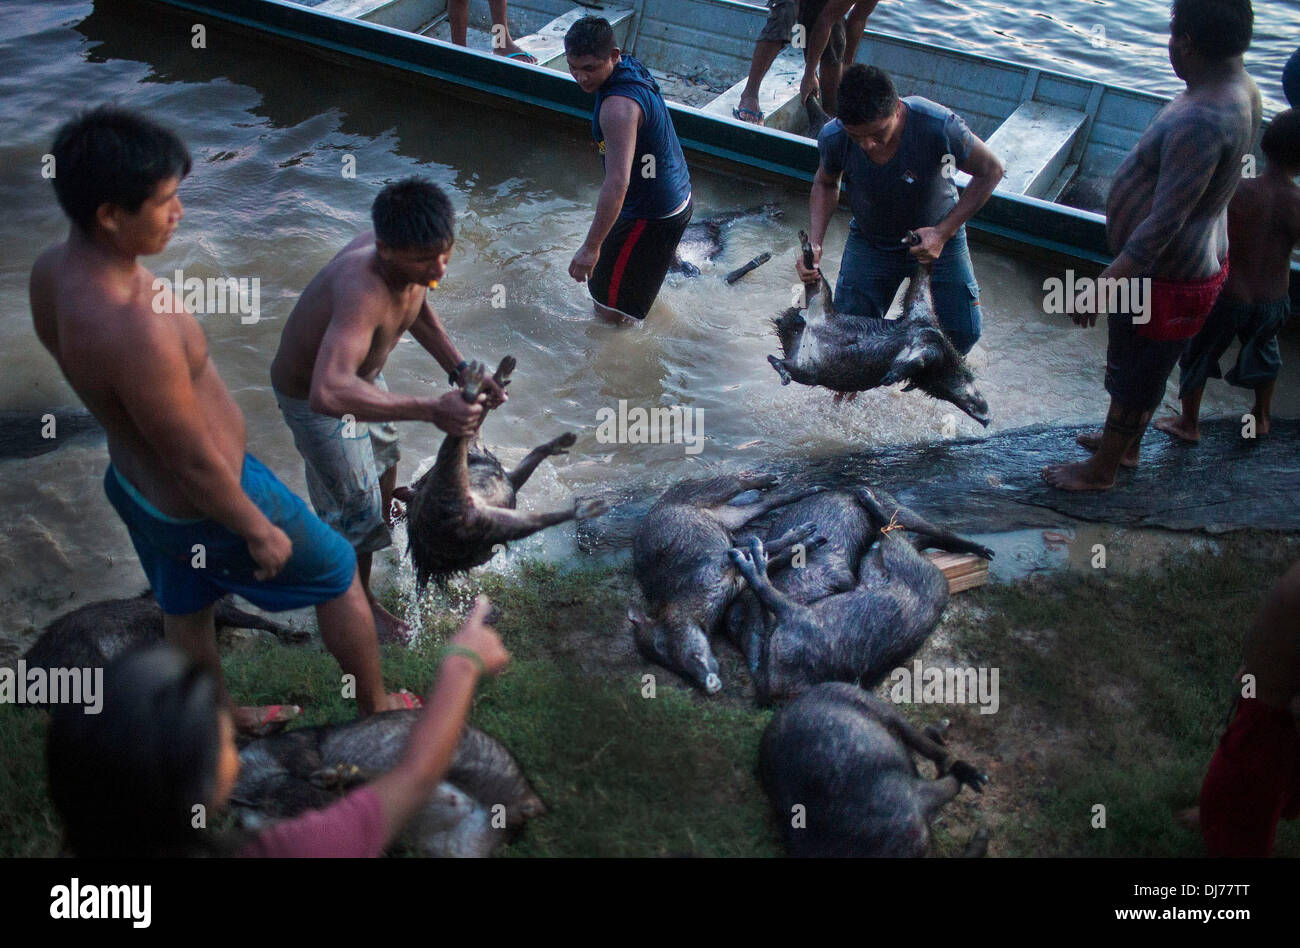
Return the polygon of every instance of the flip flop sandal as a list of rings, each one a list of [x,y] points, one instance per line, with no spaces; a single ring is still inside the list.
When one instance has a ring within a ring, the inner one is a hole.
[[[391,697],[397,697],[401,699],[408,710],[421,710],[424,706],[423,702],[420,697],[409,692],[404,689],[390,696]]]
[[[733,117],[739,120],[762,126],[766,117],[763,112],[741,107],[733,108]],[[745,115],[754,116],[753,120],[745,119]]]
[[[508,55],[506,58],[513,60],[518,60],[530,64],[537,64],[538,60],[531,53],[525,52],[517,52]]]

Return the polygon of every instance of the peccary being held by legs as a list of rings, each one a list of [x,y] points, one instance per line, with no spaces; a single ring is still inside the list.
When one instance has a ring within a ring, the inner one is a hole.
[[[709,638],[743,583],[728,554],[733,545],[733,532],[772,509],[823,490],[819,487],[787,487],[775,490],[752,503],[734,506],[727,502],[747,490],[772,488],[777,479],[761,475],[733,475],[679,485],[668,490],[642,520],[633,543],[634,570],[648,605],[648,617],[635,608],[628,609],[635,643],[641,655],[676,672],[710,695],[723,686]],[[778,559],[793,555],[796,544],[812,540],[813,524],[805,524],[771,543],[771,554]]]
[[[803,569],[790,569],[773,579],[768,576],[768,553],[757,537],[729,553],[765,613],[761,627],[749,615],[729,616],[728,628],[745,652],[761,703],[786,700],[819,683],[830,681],[858,682],[870,688],[919,649],[939,622],[949,597],[948,583],[941,570],[918,552],[927,546],[992,558],[992,551],[930,524],[883,493],[862,486],[851,493],[856,509],[841,498],[835,511],[819,498],[796,504],[782,514],[788,521],[817,514],[816,534],[827,542],[812,553]],[[898,528],[919,534],[914,546],[895,534]],[[854,550],[865,551],[855,565],[850,557]],[[770,528],[775,534],[786,526],[779,520]]]
[[[788,853],[797,857],[918,857],[926,854],[930,839],[929,823],[938,809],[958,794],[963,784],[980,793],[988,779],[971,765],[954,758],[942,744],[946,721],[923,732],[912,725],[892,706],[854,686],[832,682],[814,687],[773,717],[760,742],[759,776],[782,826]],[[939,776],[933,781],[920,776],[911,752],[916,751],[936,763]],[[987,844],[987,833],[981,828],[968,844],[966,855],[980,856]],[[803,825],[794,825],[794,807],[802,807]]]
[[[532,450],[513,471],[506,471],[495,456],[475,437],[447,435],[441,446],[433,467],[412,486],[413,495],[408,505],[408,551],[416,571],[417,587],[422,589],[430,578],[442,583],[453,574],[466,571],[489,561],[509,541],[521,539],[557,523],[598,516],[607,509],[604,500],[576,501],[572,509],[532,514],[516,511],[516,494],[544,459],[563,454],[576,442],[576,435],[568,432]],[[478,397],[487,370],[475,361],[461,375],[462,395],[471,403]],[[508,355],[494,374],[498,384],[507,385],[516,361]]]
[[[792,381],[811,386],[822,386],[838,393],[852,393],[905,381],[904,391],[919,389],[931,397],[952,403],[986,428],[990,421],[987,403],[975,386],[973,373],[939,326],[932,309],[928,270],[919,263],[905,294],[904,314],[896,320],[838,313],[832,303],[830,287],[823,278],[805,311],[792,306],[774,320],[784,357],[767,357],[786,385]]]
[[[241,770],[230,804],[242,827],[257,831],[273,821],[328,806],[351,789],[395,767],[407,750],[411,729],[422,712],[396,711],[374,715],[351,723],[299,729],[250,743],[240,752]],[[426,805],[408,822],[398,842],[426,856],[484,857],[519,834],[527,821],[548,811],[507,749],[483,732],[466,727],[446,776]]]

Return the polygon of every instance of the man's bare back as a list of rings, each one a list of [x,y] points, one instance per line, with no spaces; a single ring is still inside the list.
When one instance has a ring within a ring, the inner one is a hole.
[[[1289,290],[1290,261],[1292,250],[1300,240],[1300,189],[1289,177],[1270,166],[1260,177],[1242,179],[1229,207],[1229,233],[1231,248],[1231,267],[1223,292],[1226,297],[1246,303],[1264,303],[1285,298]]]
[[[55,358],[75,392],[107,431],[110,457],[117,470],[162,512],[175,517],[203,516],[170,472],[189,455],[194,440],[205,440],[238,478],[246,443],[245,421],[209,357],[206,338],[197,321],[176,298],[166,313],[154,312],[153,275],[136,261],[126,267],[74,232],[69,240],[45,250],[33,266],[30,287],[34,323],[38,337]]]
[[[1227,253],[1228,234],[1222,213],[1241,177],[1240,155],[1248,151],[1263,110],[1258,89],[1243,71],[1229,70],[1221,77],[1181,93],[1163,109],[1116,173],[1107,204],[1108,236],[1113,253],[1131,258],[1146,276],[1175,280],[1192,280],[1213,277]]]
[[[372,383],[400,338],[414,323],[425,303],[425,285],[409,285],[395,291],[385,281],[376,267],[375,234],[368,232],[358,236],[340,251],[309,283],[289,316],[270,372],[275,389],[290,398],[306,399],[310,397],[316,361],[332,322],[351,323],[359,313],[364,314],[364,324],[354,327],[369,336],[369,348],[356,372],[357,376]]]

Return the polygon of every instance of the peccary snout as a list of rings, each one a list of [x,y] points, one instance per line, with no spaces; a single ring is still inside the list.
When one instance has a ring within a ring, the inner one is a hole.
[[[683,677],[710,696],[722,689],[718,663],[707,636],[697,624],[687,621],[653,622],[637,609],[629,608],[628,618],[632,625],[635,644],[639,652],[647,659],[670,669]]]

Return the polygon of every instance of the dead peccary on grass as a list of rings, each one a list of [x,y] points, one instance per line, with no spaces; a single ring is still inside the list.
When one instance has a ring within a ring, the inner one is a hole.
[[[241,773],[230,804],[241,826],[255,832],[276,821],[328,806],[350,790],[395,767],[406,752],[412,728],[423,711],[394,711],[374,715],[351,723],[298,729],[249,743],[240,751]],[[547,808],[507,748],[481,731],[467,725],[447,773],[428,802],[409,820],[395,844],[430,857],[484,857],[519,835],[527,821],[547,813]]]
[[[800,857],[915,857],[925,855],[930,847],[930,823],[937,811],[958,794],[963,784],[980,793],[988,778],[968,763],[956,759],[942,744],[947,721],[921,730],[910,724],[894,707],[855,686],[829,682],[814,687],[775,715],[760,740],[760,779],[771,800],[790,855]],[[965,856],[984,856],[989,834],[981,827],[968,843]],[[939,775],[934,781],[921,776],[911,753],[916,752],[936,763]]]

